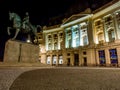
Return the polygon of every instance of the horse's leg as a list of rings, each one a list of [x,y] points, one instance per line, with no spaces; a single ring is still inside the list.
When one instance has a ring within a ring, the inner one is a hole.
[[[21,29],[16,29],[16,31],[14,37],[13,36],[12,40],[16,39],[17,36],[20,30]]]
[[[8,35],[12,34],[10,32],[11,27],[8,27],[7,30]]]

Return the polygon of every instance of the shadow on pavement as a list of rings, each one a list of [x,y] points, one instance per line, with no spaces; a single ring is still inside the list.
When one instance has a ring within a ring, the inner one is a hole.
[[[120,90],[120,83],[119,85],[120,77],[120,70],[108,69],[80,69],[64,68],[50,68],[46,69],[40,69],[29,71],[23,73],[17,78],[16,79],[11,86],[9,90]]]

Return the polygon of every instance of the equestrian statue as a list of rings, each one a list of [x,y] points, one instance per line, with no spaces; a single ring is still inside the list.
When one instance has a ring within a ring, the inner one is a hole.
[[[14,30],[12,29],[16,30],[14,36],[13,35],[12,40],[15,40],[19,33],[20,32],[24,33],[22,34],[26,34],[29,36],[27,37],[31,39],[32,36],[34,36],[38,39],[37,31],[37,27],[36,27],[29,22],[29,15],[27,11],[26,14],[26,15],[23,19],[23,21],[21,18],[18,14],[13,12],[9,12],[9,20],[12,21],[13,24],[12,27],[8,27],[7,29],[8,35],[12,35],[11,34],[10,30]]]

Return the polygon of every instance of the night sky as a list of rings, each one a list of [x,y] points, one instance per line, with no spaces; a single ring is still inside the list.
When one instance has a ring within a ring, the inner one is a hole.
[[[35,25],[39,25],[43,26],[45,25],[49,25],[51,18],[56,17],[61,17],[58,19],[63,19],[64,17],[68,17],[72,15],[74,13],[79,13],[79,12],[84,10],[84,9],[89,7],[93,10],[94,10],[106,3],[113,0],[0,0],[0,58],[3,58],[4,49],[5,43],[9,38],[7,34],[7,28],[9,25],[10,24],[9,19],[9,11],[17,13],[22,19],[25,15],[25,12],[29,12],[30,20],[31,23]]]

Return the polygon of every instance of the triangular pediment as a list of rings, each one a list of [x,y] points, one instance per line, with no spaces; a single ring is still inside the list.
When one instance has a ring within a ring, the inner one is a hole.
[[[66,24],[70,22],[84,17],[91,14],[91,10],[92,9],[88,8],[84,11],[79,13],[80,14],[75,14],[68,18],[69,19],[64,20],[63,24]]]
[[[75,14],[77,15],[73,15],[66,20],[64,20],[66,21],[62,23],[65,24],[66,24],[70,22],[84,17],[88,15],[89,14]]]

